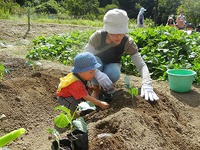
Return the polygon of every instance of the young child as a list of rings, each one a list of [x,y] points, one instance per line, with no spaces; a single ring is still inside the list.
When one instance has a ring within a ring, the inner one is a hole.
[[[103,109],[107,109],[110,105],[106,102],[101,101],[89,95],[88,91],[86,90],[88,89],[87,85],[87,81],[89,81],[94,77],[95,73],[95,69],[99,68],[101,66],[97,61],[92,53],[88,52],[83,52],[85,53],[80,53],[75,57],[74,62],[74,67],[72,67],[71,72],[67,76],[60,78],[60,84],[58,85],[57,94],[56,92],[58,104],[65,106],[71,110],[71,112],[74,112],[80,102],[85,100],[91,102],[95,105],[100,107]]]
[[[200,32],[200,24],[196,26],[196,30],[194,31],[199,32]]]
[[[189,35],[191,35],[194,31],[194,25],[192,23],[188,23],[186,26],[186,31],[185,32]]]

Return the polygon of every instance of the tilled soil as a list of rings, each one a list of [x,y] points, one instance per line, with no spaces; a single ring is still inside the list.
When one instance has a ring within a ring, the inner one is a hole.
[[[156,103],[149,102],[138,96],[132,98],[123,85],[125,75],[121,73],[121,77],[116,85],[118,89],[113,98],[110,104],[110,108],[106,110],[97,109],[97,112],[90,116],[86,121],[88,125],[89,143],[89,150],[173,150],[196,150],[200,149],[200,86],[193,85],[190,92],[186,93],[177,93],[170,90],[167,82],[153,81],[154,89],[160,98]],[[0,27],[0,39],[8,47],[4,48],[0,48],[0,61],[9,71],[0,82],[0,115],[4,114],[6,117],[0,120],[0,136],[14,130],[22,127],[26,129],[26,133],[14,141],[5,146],[13,150],[47,150],[51,149],[51,144],[55,138],[47,132],[48,128],[53,127],[53,118],[59,113],[53,109],[58,105],[56,101],[55,92],[59,82],[59,78],[69,73],[71,66],[65,66],[57,62],[53,62],[41,60],[39,65],[34,68],[28,65],[25,56],[28,51],[31,44],[31,39],[39,35],[48,35],[65,32],[76,29],[83,30],[87,28],[69,25],[47,24],[33,24],[29,33],[24,40],[27,27],[26,23],[19,23],[11,21],[1,20]],[[140,89],[141,85],[141,77],[130,76],[132,84],[136,86]],[[61,135],[62,139],[66,136],[67,132]]]

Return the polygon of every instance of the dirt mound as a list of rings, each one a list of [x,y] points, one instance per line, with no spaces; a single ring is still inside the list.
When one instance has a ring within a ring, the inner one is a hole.
[[[194,87],[191,92],[184,94],[190,97],[189,101],[195,102],[197,106],[188,106],[191,104],[182,102],[172,95],[174,95],[181,98],[182,94],[173,93],[167,88],[162,89],[155,88],[160,98],[159,102],[151,103],[147,102],[139,96],[132,98],[130,94],[123,87],[123,79],[124,75],[123,74],[118,84],[118,90],[111,103],[111,108],[104,110],[97,109],[99,110],[87,120],[89,132],[89,145],[91,150],[96,149],[110,149],[110,150],[125,149],[191,149],[195,150],[200,148],[199,137],[200,137],[198,117],[200,100],[199,102],[199,89]],[[47,128],[53,127],[53,118],[56,114],[53,107],[57,106],[55,95],[56,87],[59,82],[59,77],[60,77],[68,73],[69,67],[60,66],[61,70],[57,66],[44,69],[39,66],[34,69],[26,63],[26,60],[18,58],[1,57],[1,60],[10,71],[10,73],[6,74],[0,84],[1,102],[1,107],[0,112],[6,115],[5,119],[1,121],[1,135],[23,126],[27,130],[26,134],[16,141],[8,145],[11,149],[25,149],[29,150],[38,149],[44,150],[49,149],[53,139],[47,132]],[[139,79],[134,81],[139,85],[140,81]],[[137,77],[131,76],[132,81]]]
[[[152,103],[146,101],[139,96],[132,98],[130,94],[123,87],[125,75],[122,74],[117,86],[118,91],[115,94],[109,109],[105,110],[97,109],[97,112],[91,116],[86,121],[88,125],[89,137],[89,150],[142,150],[146,149],[151,150],[172,150],[195,150],[200,149],[200,88],[194,85],[189,93],[177,93],[170,91],[167,82],[163,82],[153,81],[154,88],[160,99],[156,102]],[[5,75],[0,83],[0,115],[5,114],[6,118],[0,120],[0,136],[1,136],[15,129],[22,127],[28,130],[24,135],[6,146],[13,150],[49,150],[54,139],[47,131],[48,128],[53,127],[53,119],[57,113],[54,109],[57,106],[55,94],[60,77],[66,75],[71,67],[65,66],[56,62],[40,61],[42,65],[39,65],[34,68],[28,64],[26,59],[22,58],[17,54],[12,52],[15,50],[22,50],[15,46],[11,47],[1,48],[0,61],[11,72]],[[141,87],[141,79],[134,76],[130,76],[132,84],[138,87]],[[47,29],[49,26],[42,25]],[[54,28],[58,28],[59,26],[54,25]],[[66,133],[61,136],[66,136]],[[20,52],[20,54],[25,52]]]

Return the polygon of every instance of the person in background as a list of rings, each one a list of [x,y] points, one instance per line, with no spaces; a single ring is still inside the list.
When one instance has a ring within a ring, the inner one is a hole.
[[[184,14],[184,13],[183,9],[180,13],[180,16],[179,14],[176,20],[176,25],[179,30],[184,30],[185,28],[186,22],[186,18]]]
[[[195,30],[196,32],[200,32],[200,24],[198,25],[197,25]]]
[[[189,35],[191,35],[194,31],[194,25],[191,23],[187,23],[186,27],[186,31],[185,32]]]
[[[83,53],[79,53],[74,59],[74,67],[72,67],[71,71],[67,76],[60,78],[60,82],[56,93],[58,103],[65,106],[71,110],[71,112],[74,112],[81,101],[89,101],[93,103],[93,104],[102,108],[103,109],[109,108],[109,104],[106,102],[101,101],[89,95],[87,81],[89,81],[93,78],[95,74],[95,70],[101,66],[97,61],[95,57],[92,53],[86,52]]]
[[[137,27],[140,27],[138,28],[144,27],[144,11],[146,11],[146,9],[142,7],[139,12],[137,16]]]
[[[138,51],[138,48],[133,39],[126,34],[129,32],[128,23],[129,19],[125,10],[119,9],[112,9],[105,14],[103,19],[104,23],[104,27],[102,30],[98,30],[91,35],[89,41],[85,47],[85,51],[91,52],[95,55],[97,60],[102,66],[96,70],[95,78],[92,81],[94,91],[91,96],[98,97],[100,93],[100,88],[104,84],[109,85],[106,87],[102,87],[109,92],[113,87],[114,83],[115,83],[119,80],[121,71],[121,66],[120,62],[121,60],[121,56],[125,53],[131,56],[132,63],[135,64],[142,78],[141,96],[147,100],[154,101],[159,99],[153,89],[152,84],[152,80],[147,66],[143,59]],[[106,74],[110,79],[105,78],[104,80],[98,80],[102,78]],[[113,84],[110,84],[110,80],[111,80]],[[103,75],[100,74],[103,73]]]
[[[167,21],[166,25],[168,25],[172,27],[176,27],[174,20],[172,16],[169,16]]]

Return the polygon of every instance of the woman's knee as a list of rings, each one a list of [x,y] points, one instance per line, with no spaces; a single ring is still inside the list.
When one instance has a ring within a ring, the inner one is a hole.
[[[113,83],[117,82],[119,80],[121,72],[121,69],[120,64],[116,63],[112,63],[112,64],[105,65],[104,68],[103,72],[108,75],[108,76]]]
[[[99,64],[100,64],[102,65],[98,68],[101,72],[103,69],[103,63],[101,59],[99,57],[95,56],[96,59]]]

